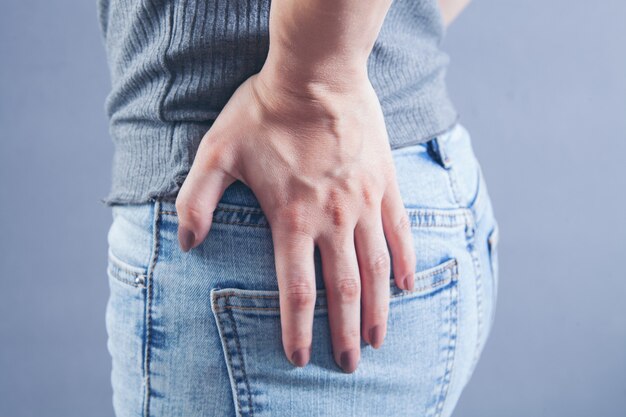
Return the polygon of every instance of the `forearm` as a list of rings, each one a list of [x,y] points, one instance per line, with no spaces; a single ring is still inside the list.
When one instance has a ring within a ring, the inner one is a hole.
[[[264,70],[271,73],[277,73],[288,82],[309,81],[315,83],[327,83],[340,87],[342,83],[349,83],[351,78],[366,75],[367,60],[392,0],[273,0],[271,4],[270,19],[270,42],[268,56]]]
[[[470,1],[471,0],[438,0],[441,11],[445,25],[448,25],[463,11]]]

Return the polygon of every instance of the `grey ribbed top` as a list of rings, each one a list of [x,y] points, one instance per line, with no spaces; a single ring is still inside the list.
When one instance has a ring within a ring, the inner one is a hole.
[[[237,87],[247,78],[261,69],[266,58],[269,44],[269,0],[97,0],[98,16],[112,81],[112,88],[105,101],[105,109],[110,121],[109,130],[114,146],[111,191],[102,200],[106,205],[149,202],[155,198],[174,200],[194,158],[199,142]],[[387,15],[368,61],[368,74],[381,103],[392,149],[426,141],[449,128],[456,122],[457,114],[447,95],[445,81],[448,56],[440,49],[444,28],[436,0],[394,0]]]

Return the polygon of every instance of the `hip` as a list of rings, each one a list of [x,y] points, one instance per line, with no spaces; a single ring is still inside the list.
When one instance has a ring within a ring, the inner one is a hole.
[[[271,231],[254,195],[243,183],[235,182],[225,192],[215,213],[208,239],[187,254],[178,247],[176,210],[173,201],[156,200],[145,204],[112,206],[113,221],[109,233],[108,277],[111,290],[106,316],[109,350],[113,360],[112,381],[117,415],[211,415],[290,415],[312,410],[322,415],[449,415],[474,369],[493,323],[497,290],[497,225],[480,166],[474,155],[469,134],[460,124],[432,141],[392,150],[399,187],[411,224],[417,258],[415,291],[407,292],[396,288],[390,275],[391,302],[389,312],[388,336],[379,351],[363,344],[361,362],[355,374],[343,374],[332,358],[320,254],[315,252],[317,293],[311,361],[305,368],[293,368],[282,351],[278,299]]]

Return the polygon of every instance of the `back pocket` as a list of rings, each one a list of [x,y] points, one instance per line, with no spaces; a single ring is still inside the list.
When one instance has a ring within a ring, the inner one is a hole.
[[[386,338],[382,347],[376,350],[362,342],[361,360],[358,368],[353,374],[344,374],[333,360],[325,290],[318,290],[314,315],[312,352],[310,361],[305,368],[294,367],[286,358],[282,348],[278,291],[258,291],[233,288],[211,290],[211,306],[218,326],[238,416],[300,415],[307,410],[313,414],[323,411],[328,415],[355,416],[408,415],[428,416],[437,414],[443,404],[450,378],[457,334],[458,272],[457,259],[442,260],[438,265],[416,272],[415,291],[404,291],[389,281],[391,297]],[[384,397],[384,401],[370,401],[374,397]]]

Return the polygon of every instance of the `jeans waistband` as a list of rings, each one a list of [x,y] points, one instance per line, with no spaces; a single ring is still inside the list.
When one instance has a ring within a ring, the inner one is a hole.
[[[474,158],[468,132],[458,123],[450,130],[426,142],[392,150],[396,161],[407,171],[399,173],[400,187],[404,192],[412,223],[421,224],[434,212],[433,218],[443,219],[448,217],[437,215],[451,209],[466,209],[473,211],[475,215],[481,213],[487,200],[486,191],[482,177],[475,169],[480,169]],[[227,187],[214,213],[214,221],[232,224],[241,224],[260,227],[269,227],[258,201],[251,189],[239,180]],[[159,203],[159,211],[163,214],[176,215],[175,202],[162,199]],[[414,204],[416,200],[411,200],[411,194],[422,188],[424,184],[429,185],[433,191],[421,191],[421,204]],[[442,204],[440,194],[445,194],[444,189],[453,189],[456,198]],[[469,175],[473,173],[477,174],[479,181],[467,186]],[[433,197],[431,202],[429,192]],[[407,157],[409,162],[402,159]]]

